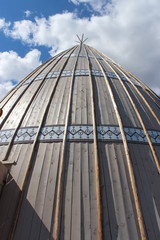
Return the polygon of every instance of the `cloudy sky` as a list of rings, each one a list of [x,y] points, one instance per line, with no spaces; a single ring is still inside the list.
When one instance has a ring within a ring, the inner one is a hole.
[[[160,96],[160,0],[91,0],[26,0],[0,0],[0,98],[2,98],[17,82],[42,63],[52,56],[59,52],[75,45],[76,35],[84,33],[87,38],[88,36],[87,44],[96,48],[129,70],[150,87]]]

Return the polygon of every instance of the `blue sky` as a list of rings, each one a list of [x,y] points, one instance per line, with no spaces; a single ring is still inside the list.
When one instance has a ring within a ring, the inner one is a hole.
[[[62,0],[58,1],[54,0],[29,0],[25,1],[21,0],[0,0],[0,94],[1,99],[13,86],[13,85],[46,60],[59,52],[75,45],[76,35],[84,33],[88,39],[87,44],[93,46],[119,63],[128,69],[154,90],[158,94],[160,94],[160,30],[159,26],[160,18],[160,0],[112,0],[108,1],[104,0]]]
[[[13,26],[14,22],[17,21],[30,20],[34,22],[34,17],[43,18],[43,17],[47,18],[56,14],[61,14],[65,12],[76,12],[82,18],[91,16],[92,12],[92,10],[88,8],[84,7],[80,4],[76,5],[70,1],[60,0],[61,1],[49,0],[40,0],[42,1],[36,0],[33,1],[29,0],[25,1],[21,0],[13,0],[15,1],[7,0],[0,0],[0,18],[3,19],[3,18]],[[0,52],[6,51],[13,50],[19,53],[20,56],[24,56],[31,48],[31,46],[23,43],[23,45],[21,41],[15,41],[14,39],[6,37],[3,33],[1,30],[0,35]],[[45,46],[41,46],[43,47],[38,48],[41,52],[42,53],[41,58],[42,61],[44,61],[51,57],[49,53],[48,54],[48,49],[45,49]]]

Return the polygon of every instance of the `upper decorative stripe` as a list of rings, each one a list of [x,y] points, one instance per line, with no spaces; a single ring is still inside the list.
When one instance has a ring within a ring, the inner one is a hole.
[[[32,77],[27,80],[23,85],[24,85],[28,84],[34,80],[35,81],[43,80],[46,74],[44,73],[42,73],[36,77]],[[74,76],[89,76],[89,72],[88,69],[79,69],[81,70],[76,70],[74,73]],[[60,73],[61,72],[55,71],[51,72],[46,76],[46,79],[53,78],[57,78]],[[91,72],[92,76],[96,76],[103,77],[103,72],[99,70],[93,70],[92,68]],[[72,76],[72,72],[73,73],[71,70],[64,70],[61,74],[61,77],[68,77]],[[110,78],[118,79],[116,75],[112,72],[105,71],[106,76]],[[120,75],[120,77],[122,80],[127,81],[127,79],[122,75]]]
[[[26,85],[31,83],[34,79],[34,81],[39,81],[44,79],[46,74],[47,73],[42,73],[36,77],[32,77],[30,78],[21,85]],[[79,69],[74,72],[74,76],[89,76],[89,72],[88,69]],[[52,71],[54,72],[50,72],[46,77],[46,79],[55,78],[57,78],[59,76],[60,72],[58,71]],[[99,70],[96,70],[92,69],[91,72],[92,76],[96,76],[103,77],[103,72]],[[65,70],[61,73],[61,77],[71,77],[73,72],[70,70]],[[115,73],[111,72],[105,71],[105,73],[108,78],[117,79],[119,79],[118,78]],[[129,82],[128,81],[122,74],[121,74],[118,76],[122,79],[121,80]],[[130,79],[135,85],[140,86],[134,79],[130,78]]]

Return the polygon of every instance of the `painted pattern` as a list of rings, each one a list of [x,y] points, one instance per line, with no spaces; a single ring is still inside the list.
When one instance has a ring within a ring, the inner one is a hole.
[[[68,126],[67,133],[67,139],[70,141],[93,141],[94,138],[93,133],[93,126],[91,125],[71,125],[73,126]],[[54,125],[52,126],[48,126],[42,127],[42,128],[39,135],[39,141],[45,142],[62,141],[64,136],[65,126],[63,125]],[[120,128],[117,126],[100,125],[102,126],[97,126],[97,137],[99,141],[122,141],[122,137],[121,135]],[[14,141],[14,143],[26,143],[33,142],[39,127],[35,127],[20,128],[17,132]],[[147,139],[143,129],[133,128],[124,128],[125,135],[128,142],[147,143]],[[13,129],[8,129],[6,130],[1,130],[0,133],[0,145],[4,145],[9,143],[13,135],[15,130]],[[148,133],[150,137],[153,144],[160,144],[160,131],[156,131],[148,130]]]
[[[33,80],[36,81],[42,80],[44,79],[46,74],[42,73],[36,77],[32,78],[34,77],[29,78],[28,80],[23,83],[23,85],[27,85],[31,83]],[[89,76],[89,72],[88,69],[79,69],[81,70],[77,70],[74,72],[74,76]],[[54,72],[50,72],[46,77],[47,78],[45,79],[56,78],[59,76],[60,72],[58,71],[52,71]],[[104,77],[103,76],[103,72],[99,70],[94,70],[93,68],[91,71],[92,76]],[[63,72],[62,70],[61,77],[71,77],[73,73],[72,70],[64,70]],[[106,76],[110,78],[117,79],[118,79],[115,73],[111,72],[105,71]],[[120,75],[120,77],[122,80],[127,81],[127,79],[122,75]],[[136,82],[135,84],[137,84]]]

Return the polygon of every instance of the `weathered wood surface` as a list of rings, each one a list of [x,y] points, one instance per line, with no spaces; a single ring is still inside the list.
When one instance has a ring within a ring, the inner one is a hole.
[[[127,140],[123,129],[129,127],[147,131],[152,130],[160,131],[160,125],[156,119],[160,119],[160,100],[154,93],[121,66],[114,63],[108,58],[94,49],[82,44],[80,48],[73,48],[59,54],[35,70],[1,101],[0,106],[3,106],[3,110],[1,130],[28,127],[37,127],[39,135],[41,128],[47,126],[64,126],[64,139],[40,142],[37,134],[33,141],[25,143],[12,143],[7,160],[7,167],[11,171],[0,197],[0,239],[6,240],[11,238],[17,240],[38,240],[53,239],[55,235],[58,240],[73,240],[77,239],[96,240],[105,239],[103,240],[145,239],[145,234],[149,240],[160,240],[160,180],[157,168],[160,158],[160,145],[157,138],[157,143],[150,141],[142,142],[134,142]],[[96,126],[115,126],[121,130],[121,140],[101,140],[97,138]],[[82,127],[80,126],[90,126],[93,130],[93,139],[86,138],[77,140],[67,138],[67,126]],[[3,160],[8,148],[8,143],[0,143],[0,159]],[[33,77],[42,75],[41,79],[34,81],[29,85],[21,85]],[[58,72],[59,76],[47,78],[48,72]],[[135,88],[127,78],[134,80],[139,85]],[[105,71],[115,73],[114,77],[107,77]],[[69,71],[69,76],[61,76],[62,71]],[[74,75],[75,70],[83,70],[80,75]],[[145,227],[145,233],[143,236],[142,226],[142,222]],[[55,221],[59,231],[55,234]],[[127,76],[125,80],[121,79],[122,75]],[[137,202],[141,208],[137,210]],[[97,70],[97,76],[92,70]],[[62,160],[62,168],[59,166]],[[143,98],[147,101],[150,107],[146,103]],[[58,212],[56,206],[60,207]]]

